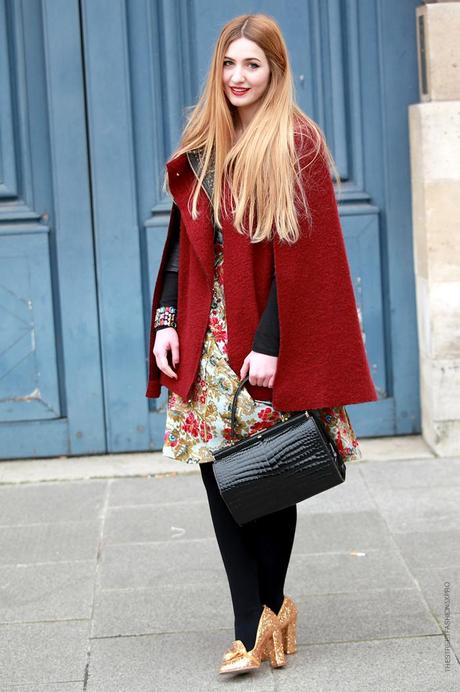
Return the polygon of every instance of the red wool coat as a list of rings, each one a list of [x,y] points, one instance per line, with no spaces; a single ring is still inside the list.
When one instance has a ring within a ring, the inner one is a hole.
[[[280,335],[280,348],[273,388],[246,384],[247,390],[254,399],[271,401],[276,409],[285,411],[322,408],[377,400],[377,394],[372,381],[361,333],[349,266],[331,177],[325,161],[319,157],[302,178],[312,214],[313,224],[310,231],[305,219],[300,222],[301,238],[293,245],[281,244],[278,239],[252,244],[235,230],[230,216],[222,218],[224,257],[224,289],[228,336],[228,362],[238,377],[244,359],[252,349],[254,334],[267,301],[273,273],[276,277]],[[185,399],[190,398],[192,386],[198,372],[203,343],[207,329],[213,286],[214,258],[214,237],[209,198],[201,189],[198,203],[199,219],[193,220],[187,208],[187,201],[196,177],[185,153],[167,163],[171,194],[180,211],[180,237],[177,322],[180,361],[176,369],[177,380],[159,371],[152,351],[156,332],[153,326],[154,315],[159,304],[172,235],[175,209],[173,205],[168,231],[152,300],[147,398],[159,398],[162,384]]]

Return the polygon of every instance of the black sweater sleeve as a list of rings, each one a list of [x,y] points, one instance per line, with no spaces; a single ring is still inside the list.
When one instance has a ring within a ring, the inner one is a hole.
[[[278,356],[279,350],[279,322],[277,296],[275,274],[273,277],[268,299],[265,309],[260,319],[253,341],[253,351],[267,355]]]
[[[179,255],[180,239],[180,217],[177,213],[177,220],[172,230],[173,232],[172,242],[168,259],[165,269],[165,275],[159,306],[171,306],[177,308],[178,286]],[[167,325],[156,326],[156,330],[167,328]]]
[[[179,258],[180,236],[180,213],[178,209],[175,218],[175,223],[172,230],[172,239],[171,246],[167,263],[166,268],[167,271],[171,271],[178,272],[179,268]],[[175,206],[175,203],[172,204]]]
[[[177,308],[178,286],[178,272],[174,270],[172,271],[166,269],[164,282],[159,305],[162,306],[172,306]]]

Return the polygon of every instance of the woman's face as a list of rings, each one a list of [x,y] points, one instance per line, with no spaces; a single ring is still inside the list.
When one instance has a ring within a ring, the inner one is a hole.
[[[263,96],[269,83],[270,73],[270,68],[264,52],[256,43],[245,38],[239,38],[230,43],[225,53],[223,65],[223,81],[225,93],[231,104],[238,108],[252,106]]]

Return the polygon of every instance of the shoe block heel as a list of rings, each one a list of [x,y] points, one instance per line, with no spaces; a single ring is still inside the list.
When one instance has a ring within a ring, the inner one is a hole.
[[[296,631],[296,622],[291,622],[286,625],[282,632],[283,636],[283,646],[285,653],[289,654],[293,654],[297,652]]]
[[[274,668],[283,667],[286,663],[286,658],[283,646],[283,639],[282,634],[280,629],[276,629],[273,633],[269,639],[266,648],[266,653],[269,658],[271,666]]]

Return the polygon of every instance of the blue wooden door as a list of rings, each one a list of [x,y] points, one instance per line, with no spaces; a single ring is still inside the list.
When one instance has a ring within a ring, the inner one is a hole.
[[[84,85],[81,56],[79,9],[77,0],[36,2],[11,2],[0,0],[0,7],[0,136],[0,433],[0,457],[5,458],[74,454],[105,451],[106,443],[91,206],[86,138]]]
[[[48,0],[25,2],[0,1],[0,76],[3,87],[0,105],[0,458],[161,449],[167,391],[157,401],[145,399],[150,301],[164,241],[171,203],[162,190],[164,163],[175,146],[184,120],[184,108],[196,102],[221,25],[230,18],[252,10],[269,13],[280,23],[289,48],[298,102],[324,129],[344,180],[340,209],[367,351],[380,401],[348,408],[359,436],[412,433],[420,430],[407,125],[407,105],[418,100],[415,46],[415,0],[305,0],[295,3],[182,0]]]
[[[0,1],[0,66],[3,88],[1,105],[2,171],[0,207],[0,324],[0,454],[2,458],[29,457],[149,449],[149,407],[144,395],[146,383],[145,331],[141,257],[142,227],[136,206],[137,192],[129,98],[129,77],[123,70],[129,62],[122,50],[126,36],[126,9],[122,3],[84,3],[77,0],[51,0],[20,2]],[[105,85],[115,75],[117,84]],[[115,31],[105,42],[107,29]],[[120,59],[112,63],[112,52]]]

